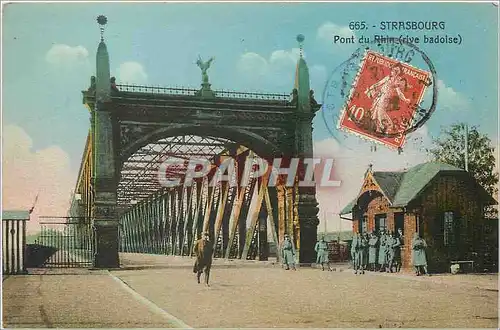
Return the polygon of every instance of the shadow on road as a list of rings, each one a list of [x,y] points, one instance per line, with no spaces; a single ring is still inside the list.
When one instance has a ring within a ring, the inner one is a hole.
[[[58,250],[57,248],[38,244],[27,244],[26,251],[26,264],[27,268],[31,268],[42,267]]]

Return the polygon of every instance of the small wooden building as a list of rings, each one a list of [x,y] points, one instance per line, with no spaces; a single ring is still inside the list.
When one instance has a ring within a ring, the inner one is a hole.
[[[26,222],[30,220],[30,215],[31,211],[2,211],[2,250],[3,274],[23,274],[27,272],[26,265],[27,265],[26,250]]]
[[[411,269],[411,243],[415,232],[419,232],[428,244],[427,257],[429,271],[438,272],[449,271],[451,260],[471,260],[473,254],[482,250],[484,218],[484,207],[498,204],[476,181],[469,173],[459,168],[446,164],[434,162],[428,162],[413,167],[405,171],[387,172],[375,172],[370,165],[366,173],[363,184],[356,198],[341,211],[341,218],[353,220],[353,232],[368,232],[384,230],[397,231],[400,227],[403,231],[404,239],[402,251],[403,269]],[[352,218],[342,217],[352,213]]]

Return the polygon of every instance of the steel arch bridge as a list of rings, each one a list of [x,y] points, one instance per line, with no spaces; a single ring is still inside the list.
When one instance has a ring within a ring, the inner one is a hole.
[[[201,89],[169,88],[145,86],[117,85],[110,73],[107,45],[102,37],[96,54],[96,76],[91,77],[90,87],[83,94],[83,102],[89,111],[91,122],[69,215],[89,225],[90,229],[77,235],[93,237],[94,267],[119,267],[119,252],[157,253],[190,256],[194,242],[204,231],[208,231],[215,245],[214,257],[267,260],[269,253],[268,236],[278,247],[286,233],[293,238],[301,263],[313,262],[318,223],[315,187],[300,187],[297,183],[305,173],[299,170],[292,185],[284,185],[287,177],[273,169],[259,177],[254,171],[260,159],[270,163],[277,158],[284,159],[280,167],[285,168],[292,157],[312,157],[312,121],[316,112],[320,107],[312,97],[307,64],[301,55],[297,63],[295,85],[292,94],[270,94],[212,90],[205,69],[202,73]],[[186,177],[189,159],[203,159],[211,164],[207,175],[189,181]],[[233,161],[236,169],[227,181],[214,181],[218,167],[229,159]],[[277,185],[268,185],[270,171],[278,173]],[[180,181],[180,185],[166,187],[160,178]],[[163,166],[164,162],[176,160],[177,165]],[[249,172],[247,164],[254,164]]]

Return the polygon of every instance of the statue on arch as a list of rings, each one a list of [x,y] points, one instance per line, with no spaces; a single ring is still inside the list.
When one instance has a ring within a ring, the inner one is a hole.
[[[211,64],[214,59],[214,57],[211,57],[208,61],[204,62],[202,60],[200,56],[199,56],[197,61],[196,63],[200,68],[202,71],[202,80],[203,84],[208,84],[208,76],[207,71],[210,67]]]

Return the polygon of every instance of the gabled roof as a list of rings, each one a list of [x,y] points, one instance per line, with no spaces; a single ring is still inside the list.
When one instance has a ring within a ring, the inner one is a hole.
[[[373,172],[373,176],[385,195],[392,204],[391,207],[404,207],[418,196],[419,194],[439,172],[448,172],[465,173],[465,170],[459,168],[448,164],[436,162],[428,162],[414,166],[406,171],[392,172]],[[356,205],[357,197],[341,211],[340,215],[351,213],[353,208]]]
[[[385,195],[389,200],[392,203],[397,193],[404,176],[405,172],[373,172],[373,176],[376,182],[380,187]]]
[[[465,170],[459,168],[448,164],[436,162],[429,162],[427,163],[419,164],[409,169],[404,175],[400,186],[395,196],[392,206],[397,207],[405,206],[414,199],[433,178],[440,172],[465,172]]]

